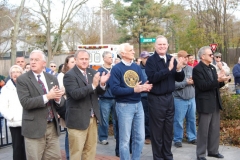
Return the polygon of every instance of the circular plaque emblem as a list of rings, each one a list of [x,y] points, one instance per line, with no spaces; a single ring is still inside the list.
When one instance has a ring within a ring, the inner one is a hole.
[[[138,74],[134,71],[133,70],[129,70],[125,72],[124,76],[124,80],[127,86],[132,87],[130,88],[134,88],[137,83],[139,82],[139,78]]]

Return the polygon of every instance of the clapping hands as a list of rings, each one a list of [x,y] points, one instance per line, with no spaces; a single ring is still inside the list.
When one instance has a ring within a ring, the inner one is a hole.
[[[137,83],[134,88],[134,92],[136,93],[145,92],[149,92],[152,88],[152,84],[148,84],[148,81],[147,81],[143,84],[141,85],[142,82],[141,81]]]
[[[56,86],[53,86],[49,92],[46,94],[48,95],[46,95],[48,100],[53,99],[58,102],[61,98],[64,93],[64,91],[63,91],[58,88],[58,86],[54,85]]]
[[[93,86],[96,88],[99,84],[99,82],[101,86],[105,86],[105,84],[108,80],[110,76],[110,75],[109,71],[106,75],[104,71],[102,74],[102,76],[100,76],[100,72],[98,72],[94,75],[93,80]]]

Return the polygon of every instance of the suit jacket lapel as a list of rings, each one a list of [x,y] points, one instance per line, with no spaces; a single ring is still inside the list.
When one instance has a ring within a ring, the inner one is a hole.
[[[27,72],[30,79],[32,83],[33,83],[40,95],[43,95],[44,93],[44,92],[40,85],[37,81],[32,71],[28,71],[30,72]]]
[[[43,71],[46,81],[46,82],[48,86],[48,91],[50,91],[53,86],[56,85],[56,83],[55,85],[53,81],[48,75],[48,73],[44,72]]]
[[[214,80],[219,78],[215,77],[217,76],[216,72],[216,68],[212,65],[210,64],[213,77]]]
[[[207,70],[206,71],[206,67],[204,65],[206,64],[202,64],[204,63],[200,61],[200,62],[205,73],[205,75],[207,75],[209,80],[212,81],[210,76]],[[212,72],[212,74],[213,74],[213,73]],[[213,78],[214,78],[214,77],[213,76]]]
[[[89,69],[87,67],[86,73],[87,71],[88,84],[92,84],[93,78],[93,76]]]
[[[75,72],[82,81],[87,85],[89,83],[86,82],[86,78],[85,77],[81,72],[75,64],[75,67],[73,68]]]

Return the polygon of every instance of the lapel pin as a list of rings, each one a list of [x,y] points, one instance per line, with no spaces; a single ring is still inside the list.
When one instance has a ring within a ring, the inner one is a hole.
[[[53,82],[49,83],[52,84],[53,84]]]

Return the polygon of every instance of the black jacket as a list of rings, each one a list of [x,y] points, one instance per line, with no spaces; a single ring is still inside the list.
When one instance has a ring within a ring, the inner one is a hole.
[[[212,81],[206,69],[206,65],[202,62],[200,61],[198,65],[193,68],[193,79],[195,86],[195,95],[197,111],[200,113],[213,113],[216,109],[216,107],[220,107],[218,108],[222,109],[221,96],[220,98],[219,88],[223,87],[224,86],[224,82],[220,82],[220,84],[217,80],[217,73],[215,67],[212,65],[211,64],[209,65],[212,71],[213,76],[213,80]]]
[[[145,70],[146,73],[150,84],[153,84],[153,86],[150,92],[151,93],[156,95],[171,94],[175,89],[175,81],[179,82],[183,81],[183,80],[185,76],[183,70],[180,72],[176,72],[177,61],[175,59],[174,62],[174,67],[170,72],[168,68],[172,55],[166,54],[167,59],[167,63],[165,63],[163,58],[159,58],[161,57],[155,52],[152,56],[149,57],[146,63]]]

